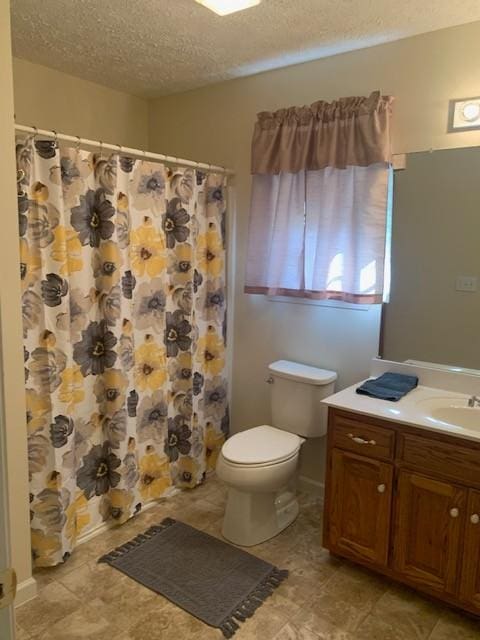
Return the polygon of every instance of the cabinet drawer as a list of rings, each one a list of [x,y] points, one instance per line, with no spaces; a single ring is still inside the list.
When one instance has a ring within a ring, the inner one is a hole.
[[[475,486],[480,486],[480,450],[413,434],[401,433],[399,437],[398,455],[399,460],[420,471],[426,471],[436,475]]]
[[[395,435],[395,431],[384,427],[373,424],[369,422],[367,417],[365,422],[353,415],[334,412],[331,414],[332,446],[342,449],[352,451],[359,454],[373,458],[385,460],[393,460],[394,455]]]

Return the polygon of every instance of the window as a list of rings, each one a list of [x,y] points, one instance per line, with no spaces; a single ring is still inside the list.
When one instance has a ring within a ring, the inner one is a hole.
[[[273,114],[260,114],[254,133],[252,156],[253,179],[245,292],[318,299],[333,299],[356,303],[381,303],[389,284],[389,244],[391,233],[391,217],[388,204],[391,199],[391,177],[389,131],[390,98],[382,98],[377,92],[368,98],[351,98],[331,104],[317,103],[311,107],[287,109]]]

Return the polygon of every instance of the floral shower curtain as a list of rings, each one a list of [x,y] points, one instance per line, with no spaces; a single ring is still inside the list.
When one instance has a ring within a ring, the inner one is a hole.
[[[123,523],[146,503],[168,493],[172,487],[195,487],[213,467],[228,429],[225,354],[225,185],[223,176],[182,168],[169,169],[162,165],[114,154],[108,157],[73,148],[58,148],[54,142],[29,138],[17,140],[17,162],[19,173],[19,214],[24,342],[33,556],[37,566],[53,566],[69,556],[79,535],[106,521]]]

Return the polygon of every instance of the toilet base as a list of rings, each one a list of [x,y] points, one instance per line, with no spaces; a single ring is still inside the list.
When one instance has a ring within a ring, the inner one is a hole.
[[[251,546],[259,544],[276,536],[293,522],[297,518],[299,511],[299,505],[294,493],[286,489],[280,492],[260,493],[254,493],[244,492],[235,488],[229,487],[222,532],[223,537],[233,543],[240,546]]]

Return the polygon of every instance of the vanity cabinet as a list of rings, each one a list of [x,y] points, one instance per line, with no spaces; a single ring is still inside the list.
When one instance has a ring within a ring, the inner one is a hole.
[[[337,409],[329,408],[324,530],[324,545],[333,553],[359,563],[480,616],[480,443],[474,442]]]

